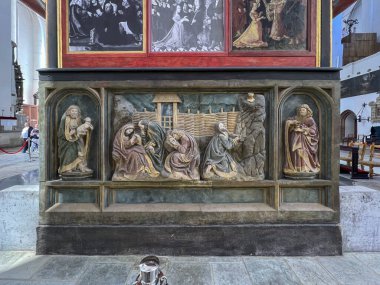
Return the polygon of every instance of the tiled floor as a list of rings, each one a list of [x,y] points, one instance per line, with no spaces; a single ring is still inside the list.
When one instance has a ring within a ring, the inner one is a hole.
[[[160,257],[161,267],[168,279],[170,285],[217,285],[296,284],[353,284],[357,285],[366,284],[374,285],[380,283],[380,253],[347,253],[343,256],[329,257],[254,257],[250,256],[216,257]],[[138,273],[138,264],[143,256],[37,256],[32,252],[18,252],[2,251],[0,255],[0,285],[48,285],[68,284],[89,285],[115,285],[119,284],[132,285]]]

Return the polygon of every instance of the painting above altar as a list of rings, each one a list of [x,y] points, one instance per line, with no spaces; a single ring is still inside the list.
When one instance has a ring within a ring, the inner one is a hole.
[[[231,35],[232,39],[232,50],[306,50],[307,46],[307,22],[308,0],[232,0],[232,31]]]

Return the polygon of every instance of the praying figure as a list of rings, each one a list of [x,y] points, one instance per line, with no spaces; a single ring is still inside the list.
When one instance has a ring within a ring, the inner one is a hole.
[[[130,180],[141,178],[158,177],[159,173],[154,167],[152,161],[142,145],[142,138],[135,132],[133,123],[128,123],[121,128],[117,133],[114,140],[113,145],[112,157],[116,165],[114,174],[112,178],[113,181]]]
[[[318,127],[313,118],[313,113],[310,107],[306,104],[302,104],[297,109],[297,116],[288,119],[285,124],[285,160],[284,173],[286,177],[296,179],[302,179],[300,178],[310,179],[314,178],[320,171],[320,165],[318,157],[319,132]]]
[[[165,142],[165,146],[169,153],[165,161],[164,167],[164,171],[163,176],[173,179],[186,180],[199,180],[200,176],[199,172],[200,156],[198,145],[193,136],[186,132],[181,130],[169,130]]]
[[[237,164],[229,152],[238,144],[239,137],[229,134],[226,128],[222,122],[220,122],[215,125],[215,129],[216,133],[210,141],[206,149],[204,156],[202,168],[202,176],[205,180],[214,179],[231,179],[237,176],[238,172],[238,166]]]

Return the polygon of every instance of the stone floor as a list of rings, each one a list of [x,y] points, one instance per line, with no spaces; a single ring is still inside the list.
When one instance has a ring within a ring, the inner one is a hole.
[[[6,188],[10,187],[14,185],[22,185],[39,184],[39,157],[35,152],[30,158],[27,153],[7,154],[0,152],[0,191]],[[18,150],[14,148],[12,149],[5,149],[8,151],[14,151]]]
[[[380,252],[378,253],[345,253],[344,256],[332,257],[245,257],[238,256],[232,257],[160,257],[162,269],[168,278],[170,285],[210,285],[297,284],[380,284]],[[85,284],[94,285],[98,284],[107,285],[113,285],[120,284],[131,285],[138,274],[138,264],[143,256],[36,256],[34,252],[6,251],[0,251],[0,285],[56,285]],[[24,154],[11,155],[0,155],[0,190],[13,185],[38,184],[38,158],[32,158],[31,162]],[[380,175],[370,180],[350,180],[348,176],[342,175],[340,181],[346,185],[361,185],[380,190]]]
[[[353,284],[357,285],[366,284],[372,285],[380,284],[380,253],[347,253],[343,256],[329,257],[254,257],[250,256],[220,257],[160,257],[161,267],[168,279],[170,285],[222,285],[291,284]],[[116,285],[120,284],[132,285],[138,273],[138,266],[141,256],[36,256],[34,252],[0,251],[0,285],[56,285],[83,284],[94,285]]]

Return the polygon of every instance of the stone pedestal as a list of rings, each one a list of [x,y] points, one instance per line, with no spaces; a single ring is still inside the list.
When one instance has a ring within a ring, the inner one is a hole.
[[[18,185],[0,191],[0,250],[34,250],[36,241],[36,233],[35,229],[38,223],[38,187],[35,185]]]
[[[380,191],[361,186],[340,186],[341,208],[341,221],[343,240],[343,250],[346,251],[370,252],[375,251],[380,251]]]

